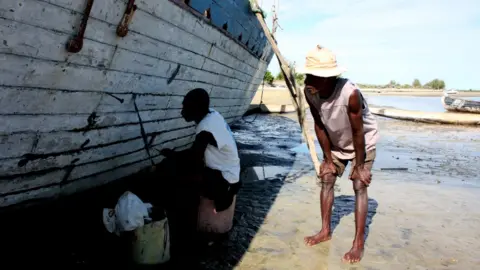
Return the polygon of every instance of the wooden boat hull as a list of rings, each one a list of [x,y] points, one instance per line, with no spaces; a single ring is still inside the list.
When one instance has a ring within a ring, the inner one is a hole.
[[[444,107],[447,111],[457,112],[476,113],[480,113],[480,103],[479,101],[475,101],[456,98],[452,98],[447,95],[442,97],[442,103]]]
[[[117,36],[116,29],[127,7],[127,0],[95,0],[87,21],[82,50],[76,53],[67,52],[65,46],[79,30],[86,4],[84,0],[3,0],[0,10],[0,208],[68,195],[108,183],[137,172],[161,160],[159,149],[168,148],[182,149],[190,145],[194,137],[194,127],[180,117],[182,97],[190,90],[199,87],[206,89],[211,95],[211,106],[221,113],[229,123],[239,119],[247,109],[274,54],[253,14],[249,13],[248,0],[221,6],[212,1],[194,1],[196,6],[190,7],[177,0],[144,0],[136,2],[136,9],[124,37]],[[210,6],[211,20],[203,17],[203,9]]]

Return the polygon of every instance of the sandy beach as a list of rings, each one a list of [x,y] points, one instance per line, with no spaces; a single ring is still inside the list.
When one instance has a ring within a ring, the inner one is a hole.
[[[337,181],[338,185],[334,207],[333,227],[335,228],[332,240],[312,248],[306,247],[302,237],[317,232],[321,225],[318,192],[309,158],[302,146],[294,148],[298,152],[293,163],[289,167],[261,163],[256,165],[264,168],[263,172],[270,170],[270,175],[248,185],[253,187],[257,185],[280,189],[268,213],[237,268],[242,269],[475,269],[479,268],[480,232],[476,229],[480,223],[480,203],[477,198],[480,193],[480,169],[477,165],[480,160],[480,136],[475,128],[440,127],[386,119],[379,119],[380,130],[382,137],[378,147],[378,156],[374,168],[373,183],[369,190],[369,205],[367,245],[363,261],[354,267],[341,262],[342,255],[350,249],[354,230],[354,194],[351,187],[351,182],[344,177]],[[267,127],[255,128],[257,136],[267,136]],[[256,201],[244,189],[245,201],[254,206]],[[253,152],[270,154],[268,147],[249,151]],[[255,213],[244,212],[241,219],[246,220]],[[289,121],[279,119],[289,131]],[[405,170],[389,171],[388,168],[405,168]],[[280,145],[285,142],[280,135],[277,141]],[[263,124],[263,119],[257,119],[257,124]],[[289,153],[291,149],[275,153]],[[266,200],[272,199],[265,192]],[[276,134],[281,132],[270,130]]]
[[[334,230],[332,240],[313,247],[304,246],[303,238],[318,231],[321,226],[318,189],[315,183],[314,169],[307,153],[294,114],[277,115],[249,115],[231,126],[240,152],[244,185],[238,194],[233,229],[226,240],[209,249],[191,246],[191,252],[157,269],[178,269],[183,266],[189,269],[359,269],[458,269],[480,269],[480,232],[477,227],[480,222],[480,167],[480,135],[477,128],[431,125],[400,121],[378,117],[381,138],[377,150],[377,159],[373,168],[373,182],[369,190],[368,236],[363,260],[357,265],[348,265],[341,262],[342,255],[350,249],[354,233],[354,197],[350,181],[344,178],[337,180],[332,223]],[[147,176],[137,174],[122,182],[115,183],[51,206],[9,216],[2,216],[0,227],[2,243],[10,248],[1,256],[4,263],[66,267],[77,266],[109,265],[113,267],[124,267],[129,256],[126,247],[120,243],[118,237],[107,233],[101,221],[102,209],[114,204],[119,195]]]
[[[374,182],[369,190],[369,228],[364,260],[353,269],[477,269],[480,265],[478,257],[480,248],[480,233],[477,229],[480,219],[479,203],[477,199],[479,193],[477,189],[471,190],[457,187],[448,189],[439,185],[428,185],[412,183],[398,183],[396,177],[376,174]],[[352,269],[352,267],[341,262],[342,255],[350,249],[354,232],[354,195],[349,181],[343,178],[338,181],[341,191],[336,193],[334,208],[334,218],[335,228],[332,240],[310,248],[303,245],[303,237],[317,232],[321,224],[319,209],[318,187],[314,186],[314,177],[306,176],[283,186],[263,225],[252,242],[248,251],[239,265],[237,269]]]
[[[440,97],[443,95],[443,91],[433,90],[408,89],[361,89],[362,93],[363,93],[367,96],[402,96],[425,97]],[[292,104],[290,95],[289,91],[285,88],[279,88],[265,87],[262,94],[262,87],[260,87],[253,99],[251,104],[258,104],[262,101],[267,104]],[[458,94],[450,95],[453,97],[467,98],[470,97],[480,97],[480,91],[459,91]]]

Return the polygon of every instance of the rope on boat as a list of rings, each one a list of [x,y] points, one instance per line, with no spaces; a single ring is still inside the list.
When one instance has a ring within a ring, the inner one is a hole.
[[[317,177],[320,175],[320,162],[317,155],[314,142],[307,129],[305,126],[305,99],[303,91],[298,91],[296,85],[293,70],[280,52],[278,47],[264,20],[265,17],[256,0],[250,0],[250,6],[252,11],[256,16],[277,58],[286,83],[291,96],[292,102],[296,109],[299,122],[302,132],[307,144],[313,164],[315,168]]]

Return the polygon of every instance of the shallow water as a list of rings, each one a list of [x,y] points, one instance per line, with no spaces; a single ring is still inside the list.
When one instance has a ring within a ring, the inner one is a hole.
[[[441,102],[441,97],[423,97],[401,96],[370,96],[366,93],[365,98],[369,104],[373,106],[386,107],[392,107],[400,109],[409,110],[431,112],[446,112]],[[480,97],[469,97],[464,99],[480,101]]]
[[[425,183],[440,183],[463,186],[480,186],[480,139],[480,129],[475,127],[467,127],[443,125],[431,125],[377,117],[380,137],[377,147],[377,157],[373,167],[373,171],[380,174],[397,175],[404,181],[411,181]],[[304,143],[289,149],[298,153],[308,153],[308,149]],[[313,121],[310,114],[306,114],[311,134],[313,134]],[[317,154],[321,157],[321,149],[315,139]]]
[[[314,177],[301,177],[295,181],[283,185],[275,201],[249,248],[238,265],[238,269],[397,269],[479,269],[480,232],[476,229],[480,220],[480,204],[477,199],[478,191],[459,188],[445,189],[438,185],[424,185],[382,181],[379,176],[369,189],[369,208],[367,220],[368,227],[365,253],[362,262],[354,266],[347,265],[340,261],[342,257],[351,247],[354,233],[354,195],[348,179],[338,179],[341,191],[336,193],[332,221],[334,230],[332,240],[313,247],[306,247],[302,241],[305,236],[316,233],[321,227],[318,192],[319,188],[314,185]]]
[[[293,164],[284,170],[278,169],[279,175],[255,182],[249,183],[241,195],[249,205],[253,199],[257,207],[244,211],[239,207],[243,220],[255,220],[259,215],[265,218],[236,268],[241,269],[479,269],[480,232],[476,229],[480,223],[479,181],[480,170],[478,166],[480,155],[478,129],[433,125],[425,125],[378,118],[382,138],[378,145],[372,185],[369,189],[369,205],[366,250],[362,262],[354,267],[341,262],[342,255],[350,249],[354,233],[354,195],[350,182],[345,176],[337,181],[340,190],[336,190],[332,222],[334,233],[331,241],[310,248],[303,245],[303,237],[317,232],[321,226],[318,195],[319,189],[315,184],[314,172],[304,145],[296,145],[283,151],[296,153]],[[268,136],[269,130],[262,120],[267,119],[291,123],[276,116],[260,116],[256,125],[263,128],[263,132],[254,132],[256,136]],[[257,196],[263,192],[268,210],[262,208]],[[408,171],[386,171],[381,169],[406,167]],[[252,189],[263,187],[252,198]],[[242,136],[239,140],[248,140],[248,136]],[[272,193],[277,194],[272,205]],[[271,131],[278,134],[279,128]],[[242,230],[241,224],[235,230]],[[266,164],[271,167],[276,164]]]

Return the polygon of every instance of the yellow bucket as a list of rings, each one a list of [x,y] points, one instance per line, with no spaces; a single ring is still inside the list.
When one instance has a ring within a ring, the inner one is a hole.
[[[152,265],[161,264],[170,261],[170,240],[168,220],[169,219],[165,218],[164,219],[147,224],[133,231],[132,252],[132,259],[136,264],[147,265]]]

